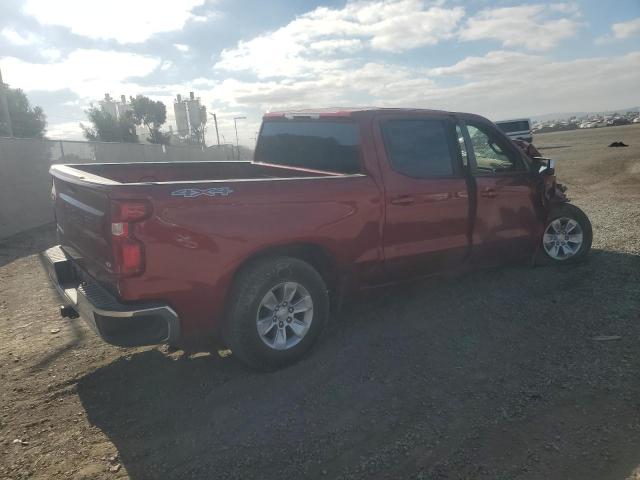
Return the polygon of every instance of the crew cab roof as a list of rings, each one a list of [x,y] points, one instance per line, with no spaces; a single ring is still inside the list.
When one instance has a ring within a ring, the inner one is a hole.
[[[371,116],[380,113],[418,113],[422,112],[427,113],[436,113],[443,114],[452,113],[447,111],[428,109],[406,108],[390,108],[368,107],[335,107],[331,108],[309,109],[268,112],[264,114],[263,119],[282,118],[309,117],[313,118],[330,117],[351,117],[367,115]]]

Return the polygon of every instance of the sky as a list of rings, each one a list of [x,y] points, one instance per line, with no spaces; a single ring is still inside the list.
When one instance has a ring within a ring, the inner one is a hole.
[[[0,67],[5,83],[24,89],[33,103],[42,106],[48,118],[49,138],[81,139],[80,122],[86,122],[85,110],[108,92],[113,96],[143,94],[167,104],[168,122],[174,124],[173,99],[194,90],[210,113],[217,113],[222,141],[235,142],[233,117],[247,117],[238,121],[239,143],[252,147],[264,112],[290,109],[347,106],[416,107],[480,113],[494,120],[564,112],[620,109],[640,105],[640,0],[553,2],[490,0],[359,0],[355,1],[247,0],[1,0],[0,5]],[[216,135],[210,122],[207,137],[211,144]]]

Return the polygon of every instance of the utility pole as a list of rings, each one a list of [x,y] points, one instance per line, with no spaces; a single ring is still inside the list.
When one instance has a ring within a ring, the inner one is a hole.
[[[246,117],[245,116],[241,116],[239,117],[234,117],[234,124],[236,139],[237,159],[238,160],[240,160],[240,154],[238,137],[237,124],[237,120],[242,119],[246,119]]]
[[[216,130],[217,142],[218,148],[220,145],[220,140],[218,128],[217,117],[215,113],[210,113],[214,120],[215,130]]]
[[[1,69],[0,71],[0,122],[6,125],[7,136],[13,137],[13,132],[10,114],[9,113],[7,101],[6,96],[6,88],[4,82],[3,84]]]
[[[227,160],[229,160],[226,147],[227,143],[224,134],[221,134],[223,140],[223,144],[225,147],[224,152],[225,150],[225,155]],[[232,154],[232,156],[231,161],[233,158],[233,148],[231,152]]]

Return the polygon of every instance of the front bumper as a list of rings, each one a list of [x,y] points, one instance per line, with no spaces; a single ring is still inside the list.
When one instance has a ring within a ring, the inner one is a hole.
[[[180,337],[180,322],[176,312],[167,305],[147,302],[122,303],[113,295],[88,276],[78,269],[71,259],[59,245],[40,253],[40,259],[52,282],[65,304],[70,306],[85,319],[101,338],[108,343],[119,346],[136,346],[153,345],[165,343],[176,344]]]

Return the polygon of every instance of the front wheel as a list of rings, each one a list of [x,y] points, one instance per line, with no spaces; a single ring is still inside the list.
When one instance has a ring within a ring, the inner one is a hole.
[[[576,206],[566,203],[553,208],[549,213],[542,238],[542,249],[548,263],[572,263],[580,261],[587,255],[591,248],[592,240],[592,226],[586,214]]]
[[[226,341],[234,356],[250,367],[263,370],[278,368],[295,362],[311,349],[323,330],[329,316],[329,302],[327,288],[322,278],[314,268],[304,261],[290,257],[267,258],[259,261],[240,272],[234,284],[226,320],[224,335]]]

